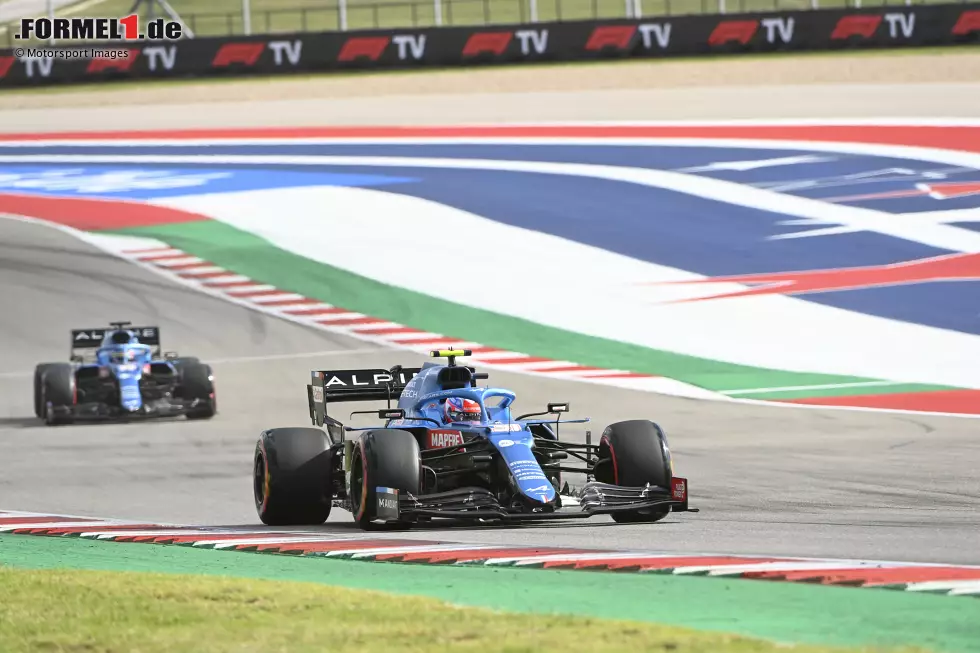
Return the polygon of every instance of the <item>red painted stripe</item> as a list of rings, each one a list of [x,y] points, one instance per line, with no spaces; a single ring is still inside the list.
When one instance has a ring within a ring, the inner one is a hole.
[[[164,260],[169,260],[189,257],[189,254],[179,251],[175,251],[174,253],[164,254],[159,254],[147,256],[142,256],[136,257],[142,262],[152,262]]]
[[[222,541],[249,538],[287,536],[295,535],[295,533],[273,532],[250,532],[237,534],[203,534],[177,535],[173,534],[165,535],[122,536],[114,539],[120,542],[153,543],[182,544],[188,544],[201,541],[222,540]]]
[[[108,230],[166,224],[195,222],[207,220],[205,216],[181,210],[135,201],[119,199],[66,198],[0,193],[0,213],[27,216],[49,221],[87,231]]]
[[[812,405],[863,407],[905,410],[923,412],[940,412],[973,415],[980,415],[980,390],[946,390],[940,391],[870,395],[860,395],[779,400],[785,402]]]
[[[206,138],[213,139],[258,138],[398,138],[441,137],[501,138],[506,137],[597,138],[738,138],[868,143],[931,147],[980,152],[980,129],[975,127],[835,125],[813,126],[737,126],[728,125],[706,126],[642,126],[620,125],[585,126],[517,126],[500,125],[481,127],[392,127],[388,126],[360,127],[300,127],[150,130],[107,132],[62,132],[5,134],[1,137],[7,141],[25,141],[43,139],[76,140],[166,139],[171,140]]]
[[[407,327],[385,327],[387,328],[373,329],[355,329],[356,332],[373,335],[391,335],[409,333],[423,333],[423,332],[413,328]]]
[[[238,276],[234,273],[229,271],[209,271],[207,272],[182,272],[178,273],[178,276],[186,278],[201,279],[215,278],[231,276]]]
[[[652,375],[639,373],[625,372],[622,373],[614,372],[613,373],[603,374],[594,374],[584,378],[656,378]]]
[[[602,560],[579,560],[555,561],[544,563],[543,568],[592,569],[600,568],[621,571],[631,569],[662,570],[666,571],[680,567],[695,566],[707,566],[740,565],[770,562],[796,562],[782,558],[750,558],[730,556],[688,556],[666,557],[638,556],[634,558],[621,558]]]
[[[501,349],[493,347],[486,346],[470,347],[470,351],[474,354],[494,353],[505,352],[506,350]]]
[[[196,262],[180,264],[169,266],[158,266],[170,270],[187,270],[195,268],[214,267],[213,263],[206,261],[199,261],[201,262]]]
[[[871,568],[865,569],[845,568],[834,570],[751,572],[744,574],[745,578],[800,582],[811,582],[825,584],[858,585],[884,585],[936,581],[969,580],[980,580],[980,569],[949,567],[933,567],[911,566],[896,568]]]
[[[255,281],[249,280],[239,280],[235,281],[212,281],[201,283],[206,286],[217,288],[226,288],[252,286],[257,284]]]
[[[289,309],[282,311],[286,314],[300,316],[312,316],[324,315],[348,313],[353,312],[347,309],[332,306],[313,309]],[[314,304],[323,303],[313,299],[308,300],[298,301],[295,303]]]
[[[386,320],[364,316],[366,317],[344,318],[333,320],[318,320],[318,323],[331,326],[365,325],[368,324],[377,324],[386,322]]]
[[[297,305],[309,305],[323,303],[319,300],[308,298],[295,298],[293,299],[285,299],[266,302],[262,302],[261,306],[271,307]]]
[[[230,296],[240,298],[245,298],[280,295],[284,293],[284,291],[274,288],[272,289],[246,290],[230,290],[225,292]],[[254,282],[251,282],[251,285],[259,285]]]
[[[598,553],[593,550],[585,550],[562,548],[515,548],[511,547],[476,550],[420,552],[414,553],[377,555],[374,560],[383,561],[396,561],[433,564],[451,563],[459,561],[472,561],[508,558],[528,557],[559,554]]]

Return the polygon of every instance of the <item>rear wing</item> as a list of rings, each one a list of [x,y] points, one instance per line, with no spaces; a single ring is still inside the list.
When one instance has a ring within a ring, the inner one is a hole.
[[[357,401],[389,401],[397,400],[408,383],[420,372],[422,368],[405,368],[395,367],[390,370],[380,369],[369,369],[322,371],[313,371],[311,383],[307,385],[308,400],[311,420],[314,425],[322,427],[325,421],[340,424],[327,416],[326,406],[330,403]]]
[[[84,353],[93,351],[100,346],[107,332],[117,330],[114,328],[91,328],[87,329],[72,329],[71,334],[71,356],[72,360],[83,358]],[[127,330],[135,331],[140,342],[151,347],[154,357],[160,358],[162,354],[159,326],[149,326],[147,327],[126,327]]]

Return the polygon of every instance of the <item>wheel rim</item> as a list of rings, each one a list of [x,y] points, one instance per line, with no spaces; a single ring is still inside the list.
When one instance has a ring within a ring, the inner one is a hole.
[[[253,471],[253,489],[256,507],[260,510],[263,508],[266,498],[265,487],[265,466],[264,457],[259,453],[255,459],[255,463]]]

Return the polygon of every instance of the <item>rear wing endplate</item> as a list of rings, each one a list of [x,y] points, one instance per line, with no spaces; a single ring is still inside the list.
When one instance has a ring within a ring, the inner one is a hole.
[[[327,417],[326,404],[331,403],[357,401],[389,401],[397,400],[408,383],[420,372],[421,368],[396,368],[390,370],[376,369],[313,371],[311,381],[307,386],[308,400],[311,420],[314,425],[322,427],[325,421],[335,421]]]
[[[87,329],[71,329],[71,349],[70,353],[72,358],[81,357],[83,353],[92,351],[100,347],[106,333],[115,330],[114,328],[91,328]],[[140,342],[152,348],[154,357],[158,358],[162,356],[160,333],[159,327],[155,326],[139,327],[132,327],[126,326],[126,330],[135,331]]]

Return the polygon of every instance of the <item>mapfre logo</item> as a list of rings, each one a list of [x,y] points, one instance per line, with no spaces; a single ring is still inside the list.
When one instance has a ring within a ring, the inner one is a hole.
[[[428,448],[433,449],[459,446],[464,443],[464,439],[460,431],[446,430],[440,430],[430,430],[428,434]]]
[[[20,32],[14,36],[18,40],[28,40],[32,39],[45,40],[49,39],[78,41],[95,40],[99,41],[114,40],[145,40],[164,41],[180,39],[183,34],[183,27],[180,22],[158,18],[147,23],[145,32],[140,30],[140,21],[137,13],[121,18],[51,18],[45,17],[21,19]]]

